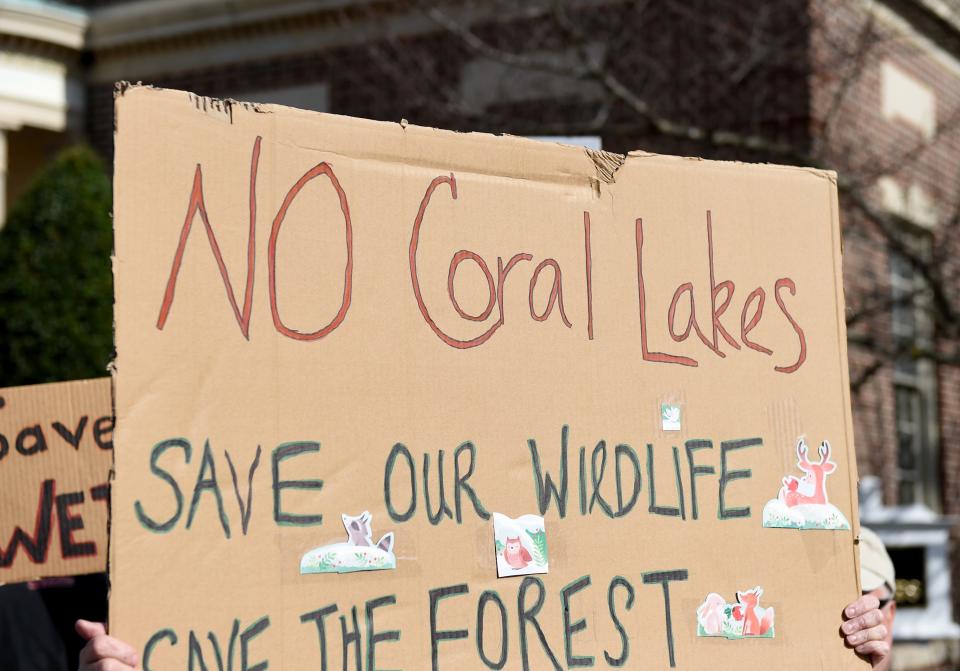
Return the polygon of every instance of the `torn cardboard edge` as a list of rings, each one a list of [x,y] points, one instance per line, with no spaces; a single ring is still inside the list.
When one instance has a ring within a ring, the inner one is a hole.
[[[363,127],[366,133],[377,135],[385,150],[367,155],[352,153],[354,157],[390,162],[400,153],[400,143],[410,142],[409,134],[426,149],[423,164],[442,171],[463,171],[497,177],[565,184],[573,183],[588,188],[595,198],[601,197],[601,184],[605,190],[615,187],[617,173],[625,166],[635,160],[655,160],[671,164],[692,160],[721,169],[754,170],[780,170],[814,176],[836,184],[836,172],[823,169],[772,164],[757,164],[690,157],[681,157],[636,150],[623,154],[550,142],[506,134],[498,135],[473,131],[464,133],[399,122],[385,122],[294,108],[270,103],[254,103],[209,97],[140,83],[118,82],[115,86],[115,99],[138,94],[146,90],[175,98],[184,98],[203,115],[222,121],[225,117],[232,125],[236,114],[280,112],[322,118],[328,123]],[[445,144],[454,137],[460,142],[485,145],[477,155],[484,156],[484,166],[456,163],[456,156],[445,150]],[[316,150],[336,153],[350,153],[345,147],[325,146]],[[519,161],[515,149],[519,145],[532,160]],[[545,169],[531,174],[531,166],[545,164]]]

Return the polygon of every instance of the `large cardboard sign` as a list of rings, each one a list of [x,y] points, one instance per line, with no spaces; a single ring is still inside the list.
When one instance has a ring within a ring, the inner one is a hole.
[[[838,636],[842,606],[857,597],[855,466],[850,420],[835,180],[829,172],[635,154],[625,157],[521,139],[451,132],[201,98],[182,92],[133,87],[118,91],[115,190],[118,443],[112,519],[112,632],[138,646],[147,669],[410,669],[727,668],[838,669],[862,666]]]
[[[0,584],[45,577],[68,576],[104,571],[107,564],[107,525],[113,425],[110,378],[94,379],[0,389]]]

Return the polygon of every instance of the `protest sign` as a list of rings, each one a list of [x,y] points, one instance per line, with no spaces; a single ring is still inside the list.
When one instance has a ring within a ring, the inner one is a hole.
[[[107,523],[113,425],[110,378],[95,379],[0,389],[0,558],[0,584],[45,577],[68,576],[105,571],[107,563]]]
[[[562,669],[582,667],[843,669],[862,666],[838,636],[842,607],[858,596],[856,478],[850,419],[835,178],[830,172],[633,154],[624,156],[515,138],[456,133],[198,97],[178,91],[124,86],[118,89],[115,179],[117,461],[112,514],[111,631],[139,648],[146,669]]]

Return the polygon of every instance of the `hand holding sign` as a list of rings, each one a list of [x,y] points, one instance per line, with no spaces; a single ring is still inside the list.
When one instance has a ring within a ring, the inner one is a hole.
[[[132,646],[126,643],[108,635],[104,624],[78,620],[75,625],[76,632],[87,642],[79,656],[79,671],[132,671],[137,665],[139,658]]]

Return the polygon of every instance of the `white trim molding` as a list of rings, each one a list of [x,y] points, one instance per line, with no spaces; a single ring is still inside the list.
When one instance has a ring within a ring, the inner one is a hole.
[[[24,38],[77,51],[83,48],[89,21],[87,13],[81,9],[39,0],[0,0],[0,35]]]

